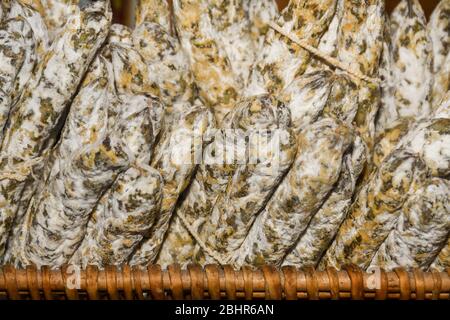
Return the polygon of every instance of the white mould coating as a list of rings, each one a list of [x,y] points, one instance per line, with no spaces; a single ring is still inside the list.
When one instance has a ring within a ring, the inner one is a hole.
[[[265,93],[277,94],[288,86],[292,81],[305,72],[311,57],[309,53],[295,44],[273,29],[270,29],[267,33],[262,49],[257,58],[250,76],[249,84],[244,95],[249,96]],[[308,40],[309,44],[317,47],[321,37],[327,30],[335,14],[337,0],[317,1],[313,0],[308,2],[296,1],[291,1],[275,22],[287,33],[294,34],[297,38]]]
[[[57,152],[53,152],[47,162],[43,175],[45,177],[52,172],[52,164],[62,165],[71,159],[72,155],[83,147],[92,143],[98,139],[105,136],[107,132],[107,105],[110,101],[107,95],[112,93],[112,88],[107,88],[112,82],[112,67],[106,59],[99,55],[95,59],[90,67],[78,93],[74,100],[59,143]],[[13,231],[10,235],[8,249],[5,256],[5,260],[14,263],[21,248],[24,244],[24,238],[29,230],[23,227],[25,220],[26,207],[22,211],[18,212],[16,217]]]
[[[428,23],[427,27],[432,44],[433,56],[434,61],[433,64],[433,73],[436,74],[445,66],[446,62],[445,62],[450,52],[450,0],[441,0],[436,7],[433,12]]]
[[[439,254],[433,262],[429,269],[436,270],[443,272],[448,268],[450,267],[450,235],[449,233],[447,243],[445,243]]]
[[[265,36],[269,28],[267,24],[273,21],[277,18],[279,14],[278,7],[275,1],[271,0],[244,0],[243,3],[244,10],[249,21],[250,27],[250,31],[253,42],[257,53],[263,44]]]
[[[25,86],[32,76],[37,64],[48,50],[48,41],[47,30],[43,20],[38,12],[31,7],[26,5],[20,1],[14,1],[11,4],[5,21],[0,29],[2,34],[0,37],[1,41],[0,62],[0,84],[2,88],[0,91],[0,127],[2,130],[0,134],[0,141],[3,140],[3,129],[6,123],[11,107],[15,105],[21,94]]]
[[[155,224],[148,234],[143,240],[131,259],[129,264],[145,266],[150,263],[154,263],[160,250],[176,205],[180,196],[189,184],[196,167],[196,156],[201,155],[201,151],[203,147],[202,137],[213,121],[212,114],[198,100],[194,104],[186,103],[178,105],[178,109],[174,110],[172,117],[168,118],[164,120],[160,137],[154,151],[151,166],[159,171],[163,179],[164,183],[162,192],[163,196],[161,210],[156,220]]]
[[[43,17],[48,28],[51,41],[56,40],[61,34],[67,22],[76,10],[79,3],[84,1],[76,0],[39,0],[42,5]]]
[[[139,28],[143,24],[147,22],[154,23],[159,25],[167,32],[171,32],[172,27],[171,22],[171,15],[169,5],[167,0],[137,0],[136,11],[136,27]]]
[[[28,25],[20,19],[6,20],[0,27],[0,112],[0,142],[3,138],[3,129],[6,123],[12,103],[12,96],[14,92],[16,79],[24,63],[26,54],[28,50],[32,50],[32,48],[27,49],[27,44],[30,44],[29,38],[33,39]]]
[[[236,265],[247,265],[258,266],[266,263],[280,265],[288,251],[298,240],[307,227],[311,218],[319,209],[338,180],[341,171],[343,158],[351,143],[352,136],[350,130],[341,123],[329,118],[325,118],[305,128],[297,137],[298,145],[298,152],[292,168],[278,187],[262,212],[258,216],[240,249],[232,257],[232,263]]]
[[[244,131],[244,135],[248,134],[249,144],[248,155],[252,163],[239,164],[229,181],[225,192],[218,196],[209,221],[201,232],[203,238],[207,246],[223,255],[228,255],[239,249],[259,212],[263,209],[277,187],[295,159],[297,148],[295,136],[289,129],[290,124],[289,111],[283,104],[268,96],[261,96],[244,100],[236,108],[236,114],[243,118],[233,125]]]
[[[306,230],[292,250],[285,258],[283,265],[294,265],[298,267],[316,267],[320,260],[323,254],[329,246],[337,233],[341,224],[345,219],[350,208],[358,179],[364,167],[366,150],[363,142],[361,138],[355,134],[354,140],[352,148],[343,158],[342,170],[337,184],[328,196],[324,203],[311,220]]]
[[[418,120],[427,117],[430,113],[431,91],[433,78],[432,73],[432,65],[433,61],[431,41],[427,31],[426,22],[426,18],[418,0],[402,0],[393,12],[391,16],[391,32],[393,48],[393,58],[392,69],[394,88],[394,96],[397,113],[397,117],[414,117]],[[390,122],[397,119],[394,117],[390,117]]]
[[[333,74],[329,71],[316,71],[297,78],[281,93],[280,100],[284,102],[290,111],[292,120],[292,128],[295,132],[299,132],[306,126],[316,121],[322,112],[329,97],[331,90],[333,79]]]
[[[372,174],[355,199],[348,216],[342,224],[336,237],[332,244],[327,250],[320,264],[320,268],[331,267],[340,268],[346,264],[353,263],[364,269],[368,267],[373,257],[398,220],[399,211],[410,194],[414,193],[423,183],[429,173],[425,165],[419,158],[404,150],[400,149],[389,156],[382,164],[379,169]]]
[[[135,47],[142,56],[148,68],[148,75],[149,79],[154,86],[158,87],[160,91],[159,96],[162,102],[171,107],[174,103],[186,101],[192,98],[193,92],[193,81],[188,59],[181,47],[177,39],[169,34],[164,28],[157,24],[149,22],[142,22],[133,32],[133,42]]]
[[[220,123],[226,114],[233,108],[241,93],[243,84],[238,81],[233,71],[232,63],[226,52],[220,44],[221,36],[219,31],[212,20],[209,7],[215,8],[212,0],[173,0],[174,13],[178,35],[183,49],[188,58],[200,98],[206,106],[210,107],[214,114],[218,123]],[[226,6],[222,9],[226,10]]]
[[[377,137],[383,135],[387,129],[392,128],[395,124],[399,117],[398,114],[396,104],[394,97],[395,84],[394,80],[393,67],[394,62],[393,55],[393,46],[391,37],[390,20],[388,15],[386,13],[385,18],[383,34],[383,49],[380,64],[380,77],[382,81],[380,89],[381,93],[380,103],[381,103],[377,117],[376,128]]]
[[[160,210],[161,202],[162,179],[158,171],[144,164],[133,166],[119,176],[110,189],[100,200],[92,215],[88,225],[88,231],[85,236],[82,243],[69,262],[80,266],[95,265],[102,267],[109,265],[121,265],[127,262],[134,249],[142,240],[152,226]]]
[[[441,0],[433,12],[427,26],[432,44],[433,56],[433,65],[434,81],[432,95],[432,108],[435,109],[439,104],[450,89],[450,10],[450,0]]]
[[[58,266],[67,263],[83,238],[90,214],[101,196],[111,185],[118,173],[126,168],[129,158],[126,145],[118,138],[119,128],[109,126],[110,109],[116,105],[114,89],[114,81],[111,63],[101,56],[97,56],[72,106],[59,143],[53,151],[50,158],[47,179],[40,183],[28,209],[23,228],[23,242],[18,250],[20,254],[15,263],[21,265],[32,264]]]
[[[1,156],[21,162],[31,160],[44,154],[48,148],[47,142],[53,139],[54,132],[64,111],[70,102],[97,50],[105,40],[111,19],[111,13],[109,1],[97,1],[76,12],[65,26],[64,31],[36,67],[36,72],[31,78],[10,115],[10,121],[12,125],[5,130],[5,137],[2,143]],[[6,204],[0,211],[0,256],[4,253],[6,238],[12,225],[23,189],[27,183],[9,179],[1,180],[1,187],[7,191],[1,193],[1,201]],[[29,200],[22,197],[21,201],[25,203]]]
[[[450,182],[444,179],[437,178],[433,178],[424,183],[422,187],[409,197],[402,208],[400,216],[395,227],[384,242],[380,247],[370,266],[384,268],[387,270],[391,270],[397,267],[401,267],[410,269],[415,268],[419,268],[426,271],[430,265],[438,254],[447,239],[450,228],[450,205],[448,198],[450,191]]]

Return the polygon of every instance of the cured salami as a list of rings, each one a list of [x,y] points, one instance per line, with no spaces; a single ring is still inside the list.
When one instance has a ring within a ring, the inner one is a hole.
[[[388,15],[386,13],[385,18],[383,34],[383,45],[382,54],[380,62],[380,76],[382,80],[380,87],[381,92],[380,103],[380,107],[378,111],[376,122],[376,133],[378,137],[384,134],[384,131],[394,126],[395,122],[398,121],[398,116],[397,109],[394,97],[395,84],[394,80],[393,69],[394,60],[393,55],[393,48],[391,36],[391,23]]]
[[[211,141],[205,148],[203,154],[203,163],[199,165],[196,174],[183,199],[180,205],[177,209],[177,213],[183,214],[191,226],[193,230],[198,231],[202,230],[210,218],[210,215],[219,195],[225,192],[229,179],[234,172],[235,166],[234,164],[223,165],[221,159],[225,159],[225,148],[232,145],[234,141],[234,135],[227,135],[225,130],[220,130],[211,135]],[[193,262],[202,263],[205,259],[204,253],[199,250],[196,246],[196,242],[179,217],[175,215],[168,231],[167,236],[163,244],[157,263],[163,266],[175,263],[182,265],[186,265]]]
[[[115,24],[111,26],[108,42],[110,49],[111,60],[114,67],[115,83],[117,92],[119,95],[124,94],[150,94],[157,95],[157,89],[149,80],[147,66],[143,58],[133,44],[132,31],[123,25]]]
[[[391,127],[383,131],[376,139],[373,154],[373,164],[375,167],[379,167],[385,158],[396,148],[398,144],[402,139],[409,131],[413,123],[413,119],[409,118],[403,118],[392,124],[391,123]]]
[[[435,77],[433,86],[432,99],[432,108],[435,109],[439,104],[445,95],[450,89],[450,16],[450,1],[444,0],[439,2],[432,15],[428,24],[428,30],[431,39],[433,51],[433,72]]]
[[[382,45],[384,18],[383,19],[384,7],[384,1],[380,0],[372,0],[368,1],[359,1],[355,2],[345,1],[343,7],[344,12],[338,37],[338,59],[343,63],[369,77],[378,77],[379,71],[379,64],[383,45]],[[354,119],[354,123],[361,135],[370,152],[373,149],[375,130],[375,120],[380,101],[379,85],[372,83],[366,83],[360,82],[358,90],[358,109]]]
[[[231,70],[234,76],[236,83],[240,86],[240,90],[246,87],[248,80],[250,71],[255,59],[256,51],[256,47],[251,34],[251,24],[244,6],[246,1],[210,0],[206,0],[205,3],[208,9],[208,13],[213,27],[217,34],[217,38],[216,42],[219,46],[219,50],[223,51],[227,57],[230,63]]]
[[[450,55],[449,53],[442,67],[435,75],[432,94],[432,109],[435,109],[442,101],[445,97],[446,93],[450,92]]]
[[[158,264],[165,266],[175,263],[186,265],[193,262],[203,263],[206,258],[202,250],[197,246],[196,242],[179,217],[178,214],[184,215],[185,219],[191,224],[191,228],[198,233],[205,228],[205,225],[209,222],[211,213],[218,198],[226,189],[229,180],[237,167],[235,161],[226,161],[227,152],[232,152],[232,154],[242,154],[242,149],[241,145],[236,143],[236,135],[232,128],[231,119],[237,117],[238,111],[237,107],[227,114],[221,125],[221,129],[216,130],[212,129],[204,136],[206,146],[203,151],[202,163],[198,167],[196,174],[183,199],[171,224],[166,239],[163,244],[158,260]]]
[[[359,86],[354,83],[347,75],[336,71],[335,73],[330,91],[330,94],[322,112],[322,116],[327,117],[331,117],[339,120],[350,126],[351,126],[356,116],[360,106],[359,93]]]
[[[384,1],[376,0],[368,1],[356,1],[358,5],[354,2],[344,1],[343,8],[344,13],[342,19],[340,31],[338,38],[338,57],[340,61],[350,66],[356,65],[361,73],[368,76],[376,76],[378,73],[379,61],[382,50],[382,39],[384,19]]]
[[[292,82],[281,94],[281,99],[290,110],[292,121],[292,127],[294,131],[299,132],[306,126],[316,121],[322,113],[323,110],[329,98],[333,81],[333,76],[331,72],[323,70],[324,71],[318,71],[303,75]]]
[[[410,153],[400,149],[389,156],[381,165],[379,169],[372,174],[357,196],[351,208],[348,216],[341,226],[335,239],[320,262],[320,268],[332,266],[340,269],[344,264],[353,263],[365,269],[369,266],[372,259],[397,222],[399,215],[399,209],[403,206],[409,195],[414,193],[428,176],[428,171],[425,164],[417,157]]]
[[[450,156],[444,146],[449,145],[449,103],[442,103],[428,121],[420,121],[407,132],[390,154],[371,176],[361,190],[352,206],[349,216],[343,223],[335,240],[328,250],[321,262],[321,267],[333,266],[338,268],[346,263],[354,263],[364,268],[368,267],[374,255],[396,224],[402,208],[407,199],[426,183],[426,179],[430,176],[446,178],[450,171]]]
[[[150,82],[144,60],[132,46],[133,42],[131,32],[125,26],[113,25],[111,29],[109,40],[109,55],[111,56],[115,79],[114,84],[118,101],[117,106],[109,116],[113,115],[109,125],[114,126],[125,146],[128,157],[135,164],[125,172],[119,175],[111,188],[101,198],[87,226],[87,232],[82,243],[72,259],[73,263],[104,265],[109,264],[119,264],[125,262],[151,227],[160,208],[161,198],[161,178],[158,171],[147,166],[151,158],[153,145],[161,127],[163,108],[157,99],[147,94]]]
[[[285,256],[307,227],[313,215],[318,211],[337,181],[341,172],[343,156],[351,144],[351,132],[348,127],[337,121],[329,118],[325,118],[309,126],[302,131],[297,138],[299,147],[297,156],[291,169],[279,186],[265,208],[257,218],[238,252],[233,257],[233,263],[237,265],[249,264],[255,266],[261,265],[265,263],[280,265]]]
[[[418,0],[402,0],[391,15],[391,31],[393,47],[393,62],[392,66],[394,89],[394,96],[397,114],[397,118],[410,117],[415,117],[416,120],[427,117],[430,112],[432,78],[432,63],[433,61],[431,41],[427,31],[426,22],[426,18]],[[394,121],[397,119],[391,116],[389,120]]]
[[[86,227],[90,214],[101,196],[111,185],[119,173],[127,167],[128,163],[127,155],[120,140],[107,137],[103,141],[84,149],[73,157],[71,161],[58,169],[58,173],[52,172],[44,187],[32,200],[27,214],[30,219],[25,225],[29,228],[26,238],[22,256],[19,265],[35,264],[39,266],[45,265],[60,266],[68,262],[84,237]]]
[[[15,166],[45,154],[47,141],[51,140],[55,130],[58,126],[61,116],[75,93],[82,78],[97,50],[105,40],[111,19],[109,1],[95,1],[85,6],[72,16],[60,38],[55,42],[50,50],[36,68],[36,73],[32,76],[19,100],[10,115],[1,150],[1,155],[15,161]],[[6,204],[1,210],[0,217],[0,256],[4,253],[6,238],[15,217],[18,204],[26,181],[17,181],[17,179],[6,179],[1,181],[2,188],[1,201]],[[24,177],[29,176],[29,165],[25,170]],[[22,201],[27,202],[22,196]],[[3,168],[8,164],[2,164]]]
[[[232,109],[238,98],[242,89],[234,75],[231,63],[227,55],[217,43],[219,36],[213,25],[207,5],[209,1],[179,0],[173,1],[174,7],[174,13],[176,20],[176,26],[182,47],[189,59],[193,75],[197,86],[199,90],[199,95],[206,105],[211,108],[219,124],[225,115]]]
[[[200,233],[205,240],[207,246],[223,255],[227,255],[239,249],[254,221],[258,213],[262,210],[294,160],[297,149],[295,135],[288,131],[290,123],[288,109],[275,99],[267,96],[261,96],[245,100],[237,108],[243,109],[238,128],[244,130],[244,134],[248,135],[248,163],[237,166],[236,171],[229,181],[225,192],[218,197],[211,215],[210,221]]]
[[[450,205],[448,201],[448,196],[450,192],[450,183],[446,180],[437,178],[433,178],[427,182],[408,198],[403,207],[395,228],[391,232],[379,249],[372,262],[371,266],[381,267],[387,270],[391,270],[397,267],[411,268],[419,268],[426,271],[430,265],[438,254],[443,245],[446,241],[450,227]]]
[[[107,135],[108,127],[108,104],[112,101],[113,89],[113,68],[110,62],[102,55],[98,55],[94,60],[87,73],[79,91],[72,104],[65,127],[58,145],[58,156],[62,159],[70,159],[71,155],[87,145],[92,144],[99,139]]]
[[[265,96],[244,99],[226,117],[223,123],[222,130],[216,132],[212,137],[213,141],[206,146],[203,158],[203,163],[199,167],[196,175],[178,211],[185,216],[194,231],[206,245],[214,251],[219,250],[221,254],[225,252],[220,241],[237,240],[245,235],[255,215],[266,200],[267,194],[271,194],[274,186],[270,187],[270,180],[277,180],[292,162],[294,154],[293,140],[286,139],[275,145],[275,137],[277,130],[284,131],[289,125],[289,116],[288,109],[275,99]],[[177,217],[175,217],[168,236],[161,251],[159,262],[164,265],[172,263],[180,263],[184,265],[194,261],[203,264],[212,259],[193,239]],[[258,164],[257,151],[253,146],[252,163],[250,163],[246,152],[250,152],[250,146],[245,143],[246,139],[259,133],[264,138],[271,137],[256,147],[269,147],[269,143],[273,143],[274,157],[272,165],[267,166],[267,160],[271,155],[262,152],[262,161]],[[236,214],[236,219],[240,221],[240,214],[249,214],[248,220],[242,219],[242,228],[234,235],[224,229],[231,228],[230,221]],[[232,206],[228,207],[232,202],[238,207],[240,197],[245,197],[245,193],[255,198],[250,208],[239,210]],[[248,182],[258,178],[265,183],[260,192],[247,192],[248,188],[258,188],[260,187]],[[223,237],[217,237],[217,232],[223,233]],[[257,174],[265,172],[262,176]]]
[[[276,31],[271,28],[267,34],[261,51],[257,58],[251,74],[249,85],[245,94],[249,96],[264,93],[278,94],[283,90],[296,78],[303,74],[307,67],[310,60],[310,53],[288,39]],[[336,7],[337,0],[315,1],[317,0],[308,0],[306,1],[291,1],[288,6],[284,9],[276,22],[283,30],[284,32],[295,35],[298,39],[306,39],[310,45],[317,47],[321,38],[326,31],[334,16]]]
[[[434,118],[450,118],[450,92],[447,92],[442,101],[436,110],[434,110],[433,115]]]
[[[171,14],[169,5],[169,1],[165,0],[138,0],[136,7],[136,17],[135,15],[136,22],[136,26],[138,27],[146,22],[149,22],[157,24],[163,28],[166,32],[172,32],[171,19]]]
[[[67,126],[59,143],[57,152],[52,153],[50,158],[47,163],[43,176],[47,176],[51,171],[53,162],[64,164],[70,159],[72,155],[83,147],[96,141],[100,137],[105,137],[107,130],[107,106],[109,102],[107,95],[108,87],[112,82],[112,66],[102,56],[98,56],[89,69],[87,75],[83,81],[80,91],[74,100],[71,107],[71,112],[68,117]],[[18,212],[15,221],[14,232],[10,235],[9,244],[5,259],[11,262],[15,261],[28,231],[27,229],[23,230],[23,226],[25,219],[25,212]]]
[[[197,100],[195,104],[186,103],[177,105],[178,109],[175,110],[172,118],[164,120],[163,127],[159,141],[156,145],[151,163],[151,166],[158,170],[163,178],[164,184],[162,192],[163,199],[160,212],[154,225],[147,236],[142,242],[130,261],[131,265],[145,265],[154,262],[159,252],[171,218],[179,197],[189,184],[192,176],[196,168],[196,164],[199,159],[203,145],[202,136],[213,122],[212,114]]]
[[[80,10],[78,15],[73,16],[67,26],[67,30],[58,41],[54,43],[51,50],[47,53],[44,60],[39,63],[37,73],[31,78],[15,108],[11,114],[10,126],[6,128],[6,134],[2,146],[2,153],[12,157],[22,158],[35,156],[41,152],[42,146],[50,136],[64,109],[74,94],[77,87],[96,51],[105,39],[111,16],[109,5],[104,1],[97,1],[91,5]],[[79,23],[83,28],[72,28]],[[27,117],[23,116],[31,114]]]
[[[352,134],[352,145],[343,157],[342,163],[342,167],[339,179],[334,188],[327,197],[320,209],[312,218],[307,229],[300,238],[292,251],[286,257],[283,265],[295,265],[305,267],[315,267],[330,244],[337,232],[341,223],[346,217],[350,207],[354,193],[356,192],[357,183],[367,161],[367,149],[365,143],[356,132]],[[359,106],[359,86],[352,81],[348,76],[335,70],[335,75],[331,77],[331,82],[330,93],[321,113],[321,117],[330,117],[343,122],[347,125],[351,127]]]
[[[156,138],[159,134],[161,129],[161,125],[164,115],[164,106],[157,97],[159,90],[150,77],[150,73],[145,60],[134,46],[131,30],[122,25],[114,24],[111,29],[108,41],[110,49],[111,60],[113,65],[115,84],[118,98],[120,102],[117,111],[121,124],[124,129],[122,138],[126,140],[133,158],[137,157],[135,161],[148,164],[151,157],[151,150]],[[115,120],[114,116],[109,118]]]
[[[440,271],[445,271],[445,269],[450,267],[450,238],[447,239],[449,239],[442,249],[437,257],[432,264],[430,268],[433,269]]]
[[[306,230],[297,243],[294,248],[286,257],[283,263],[285,265],[294,265],[298,267],[316,267],[320,260],[323,254],[329,246],[338,231],[341,224],[346,217],[350,207],[358,179],[364,167],[366,158],[366,150],[362,139],[356,135],[353,144],[352,148],[343,158],[342,170],[339,177],[337,184],[320,209],[312,218]]]
[[[444,145],[448,143],[448,131],[446,127],[450,117],[450,94],[447,94],[438,108],[430,115],[429,119],[424,119],[419,121],[409,118],[404,118],[400,120],[383,134],[378,138],[380,139],[375,149],[374,158],[374,163],[377,167],[394,149],[407,148],[410,152],[417,153],[426,162],[428,167],[433,170],[433,174],[438,177],[444,177],[448,169],[449,156]]]
[[[151,154],[150,150],[153,143],[153,137],[151,112],[158,103],[152,104],[153,99],[139,92],[146,91],[145,68],[138,68],[144,63],[136,57],[136,52],[126,44],[131,44],[131,32],[122,26],[114,25],[111,29],[108,47],[104,49],[103,53],[111,57],[113,64],[109,63],[102,55],[97,57],[87,75],[81,89],[72,106],[65,129],[57,149],[52,155],[52,163],[58,164],[51,168],[49,182],[52,183],[53,174],[57,174],[67,166],[71,167],[72,155],[81,152],[87,146],[96,144],[106,137],[107,131],[114,131],[118,142],[123,144],[122,151],[126,153],[125,158],[134,161],[149,162]],[[91,194],[92,202],[87,201],[86,207],[79,211],[78,225],[74,224],[74,233],[69,235],[73,243],[69,243],[62,261],[66,262],[70,255],[70,250],[74,251],[84,235],[85,222],[96,203],[95,197],[100,198],[103,193],[101,184],[97,186],[101,194]],[[45,202],[56,203],[68,200],[54,192],[54,198],[45,198],[41,200],[46,207]],[[103,188],[108,188],[121,169],[117,171],[112,170],[112,182],[105,181]],[[68,211],[76,211],[75,203],[66,205]],[[40,213],[30,210],[30,217]],[[58,211],[50,213],[54,216],[62,215]],[[55,233],[64,233],[64,231],[55,229]]]
[[[133,31],[133,38],[134,46],[142,56],[148,68],[148,74],[149,80],[153,86],[159,88],[161,101],[170,109],[174,103],[181,103],[184,101],[189,101],[193,96],[193,81],[188,59],[182,50],[178,40],[170,35],[164,28],[157,24],[149,22],[143,22]]]
[[[430,20],[427,27],[430,38],[432,43],[433,59],[433,73],[436,74],[445,66],[446,62],[445,62],[450,52],[450,18],[449,14],[450,10],[450,0],[441,0],[436,7],[431,15]]]
[[[413,134],[407,135],[405,141],[402,142],[402,147],[420,157],[431,171],[431,174],[436,177],[448,178],[450,171],[450,151],[448,147],[450,143],[450,118],[436,118],[424,123],[424,125],[413,131]]]
[[[110,56],[112,54],[108,51],[108,47],[115,46],[120,48],[124,48],[123,50],[129,49],[132,50],[133,41],[132,36],[132,31],[129,27],[119,24],[112,24],[110,28],[107,40],[108,46],[105,47],[105,53]]]
[[[74,13],[75,7],[77,5],[81,6],[85,3],[90,1],[76,0],[39,0],[42,4],[43,10],[43,14],[47,27],[49,31],[51,40],[56,39],[63,29],[70,17]]]
[[[115,127],[109,127],[108,116],[116,104],[114,100],[113,74],[111,65],[102,56],[98,56],[91,67],[90,72],[83,83],[81,90],[75,99],[71,109],[60,141],[51,155],[50,167],[47,179],[41,183],[28,209],[27,216],[24,226],[24,244],[20,249],[21,255],[19,259],[22,265],[29,263],[44,264],[57,266],[67,263],[83,238],[85,229],[91,212],[101,196],[110,186],[117,175],[128,166],[129,157],[127,153],[127,147],[120,138],[120,120]]]
[[[11,3],[8,15],[9,19],[19,18],[23,18],[28,24],[32,31],[35,45],[35,50],[38,57],[38,61],[42,60],[42,59],[47,52],[50,43],[48,31],[44,20],[41,15],[42,7],[39,0],[16,0]],[[29,68],[33,69],[32,67]]]
[[[9,10],[10,0],[5,0],[4,2],[3,0],[1,4],[0,2],[0,21],[1,23],[3,19],[4,20]]]
[[[120,265],[126,263],[135,248],[147,233],[155,221],[161,205],[161,196],[162,180],[158,171],[142,164],[138,166],[133,166],[125,172],[120,174],[108,192],[99,202],[90,219],[87,233],[76,253],[71,259],[71,263],[84,266],[95,265],[102,267],[109,265]]]
[[[21,2],[13,2],[9,8],[7,19],[2,26],[0,39],[1,43],[0,48],[1,62],[0,73],[0,82],[2,89],[0,92],[0,129],[0,142],[3,138],[3,129],[6,123],[11,107],[14,106],[21,94],[26,84],[29,80],[35,67],[38,62],[46,52],[48,48],[47,30],[41,17],[37,11]]]
[[[12,95],[13,93],[15,80],[25,60],[26,50],[26,38],[31,38],[32,36],[30,28],[25,22],[18,19],[11,20],[8,20],[1,24],[0,29],[0,104],[0,132],[2,132],[8,116],[12,102]],[[2,139],[3,134],[0,134],[0,142]]]
[[[335,13],[327,30],[323,35],[320,40],[318,48],[319,51],[324,54],[333,57],[337,57],[338,36],[340,32],[341,25],[344,12],[343,9],[344,0],[338,0],[336,6]],[[319,59],[312,59],[309,64],[305,72],[308,73],[315,70],[328,69],[328,65]]]
[[[260,49],[263,43],[265,36],[269,29],[267,24],[277,18],[279,14],[278,8],[276,2],[272,0],[250,0],[246,1],[243,1],[243,5],[245,13],[249,20],[250,24],[251,37],[252,37],[254,43],[254,47]]]

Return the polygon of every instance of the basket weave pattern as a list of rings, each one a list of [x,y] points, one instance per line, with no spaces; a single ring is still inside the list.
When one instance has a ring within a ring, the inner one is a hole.
[[[364,272],[354,266],[349,266],[340,271],[329,269],[325,271],[316,271],[312,269],[299,270],[294,267],[284,267],[280,269],[268,266],[255,270],[245,267],[239,270],[235,270],[228,266],[209,265],[204,268],[193,264],[184,270],[175,264],[163,270],[157,265],[151,265],[146,269],[124,266],[120,269],[113,266],[100,270],[92,265],[80,272],[79,289],[69,289],[67,285],[69,276],[67,267],[55,270],[43,266],[40,270],[31,266],[21,271],[11,266],[5,266],[0,269],[0,299],[64,300],[133,299],[154,299],[158,300],[171,299],[270,299],[274,300],[285,299],[289,300],[306,299],[316,300],[321,299],[399,299],[403,300],[450,299],[450,269],[445,272],[424,272],[417,270],[409,272],[403,269],[397,269],[392,272],[379,271],[379,286],[375,289],[371,284],[372,274]]]

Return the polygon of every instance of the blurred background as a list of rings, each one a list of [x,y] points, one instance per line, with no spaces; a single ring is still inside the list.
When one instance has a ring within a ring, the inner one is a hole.
[[[429,16],[434,8],[439,2],[439,0],[420,0],[420,2],[426,13]],[[401,0],[386,0],[386,6],[389,12],[391,12],[400,1]],[[282,7],[286,6],[289,1],[290,0],[277,0],[278,4]]]
[[[114,13],[114,18],[115,22],[124,24],[129,26],[133,26],[134,20],[134,8],[138,0],[112,0],[112,2]],[[434,8],[440,0],[420,0],[421,3],[427,15],[429,16]],[[386,0],[386,5],[389,12],[393,10],[400,0]],[[284,8],[290,0],[276,0],[280,8]]]
[[[111,0],[114,13],[114,22],[117,23],[121,23],[130,26],[132,26],[134,22],[134,9],[136,4],[138,0]]]

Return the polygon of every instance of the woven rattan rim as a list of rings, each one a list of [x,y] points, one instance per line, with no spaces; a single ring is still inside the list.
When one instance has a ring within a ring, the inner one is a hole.
[[[73,274],[73,268],[65,267],[53,270],[48,267],[37,268],[32,266],[22,269],[17,269],[11,266],[0,267],[0,299],[62,300],[101,299],[158,299],[271,299],[275,300],[282,299],[380,299],[425,300],[450,299],[450,269],[445,272],[396,269],[391,272],[380,270],[377,289],[370,286],[370,280],[373,274],[364,272],[354,265],[345,266],[340,272],[331,267],[323,271],[317,271],[312,268],[300,269],[293,267],[276,268],[272,266],[264,266],[259,269],[244,267],[239,270],[235,270],[229,266],[209,265],[204,268],[197,265],[189,265],[185,270],[174,264],[163,270],[159,265],[151,265],[146,268],[108,266],[103,271],[94,266],[90,266]],[[70,287],[70,278],[78,274],[78,288]]]

